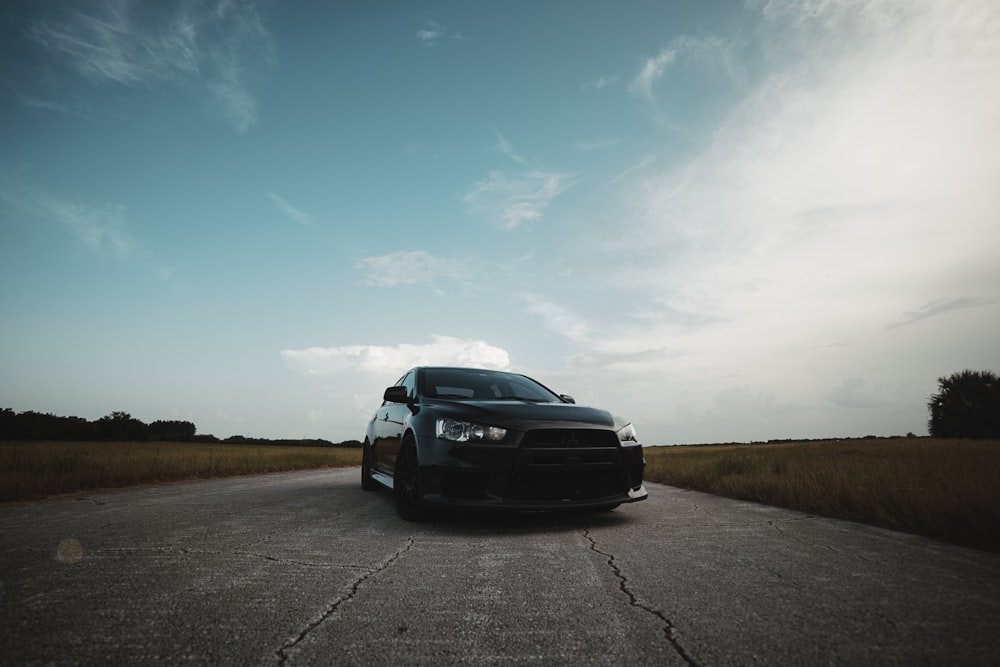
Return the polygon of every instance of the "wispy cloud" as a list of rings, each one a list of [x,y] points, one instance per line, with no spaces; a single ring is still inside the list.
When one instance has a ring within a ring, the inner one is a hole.
[[[154,76],[164,76],[171,68],[161,44],[151,43],[147,36],[137,34],[131,25],[123,5],[110,3],[101,7],[102,15],[90,15],[74,9],[64,20],[41,20],[29,27],[28,35],[90,80],[100,83],[107,82],[129,84]]]
[[[204,4],[179,3],[163,14],[127,2],[107,2],[70,10],[60,15],[40,19],[27,28],[27,35],[91,84],[137,86],[156,81],[199,84],[208,90],[217,110],[243,133],[257,121],[256,99],[251,90],[251,73],[257,77],[273,69],[275,53],[272,39],[252,1],[220,0]]]
[[[422,250],[396,251],[385,255],[367,257],[359,261],[354,267],[364,274],[364,281],[369,284],[382,287],[410,286],[422,283],[430,283],[440,294],[442,290],[437,286],[437,281],[453,282],[463,280],[467,274],[467,268],[462,261],[442,259]]]
[[[524,296],[527,311],[540,317],[545,328],[576,343],[586,342],[589,338],[589,327],[586,321],[563,306],[535,294],[529,294]]]
[[[423,28],[417,32],[416,37],[426,45],[431,46],[446,35],[448,31],[446,27],[430,20],[426,20]]]
[[[589,152],[601,150],[617,146],[623,144],[623,139],[606,139],[608,140],[588,141],[579,141],[576,145],[578,149],[585,152]]]
[[[585,91],[600,91],[616,83],[620,79],[620,75],[614,74],[616,75],[603,75],[585,82],[581,85],[581,89]]]
[[[279,355],[291,370],[311,375],[322,375],[352,370],[397,377],[412,367],[420,365],[452,365],[499,369],[509,369],[510,361],[507,351],[482,340],[432,335],[431,342],[422,344],[402,343],[393,346],[375,345],[353,345],[280,350]]]
[[[531,168],[529,161],[517,153],[509,141],[501,134],[497,139],[497,149],[504,155],[523,166]]]
[[[136,243],[127,230],[127,207],[119,204],[109,204],[99,207],[70,203],[58,202],[51,200],[45,203],[54,217],[69,228],[88,246],[100,252],[107,252],[118,257],[128,256],[136,247]]]
[[[514,174],[510,174],[500,171],[492,171],[487,178],[477,183],[463,199],[472,211],[485,214],[499,219],[502,229],[512,230],[527,222],[532,222],[540,220],[553,199],[566,189],[566,175],[554,172],[530,171]]]
[[[42,190],[33,189],[14,194],[8,192],[2,193],[2,199],[31,215],[57,222],[70,232],[89,249],[98,254],[123,259],[133,256],[140,246],[128,231],[127,208],[123,204],[109,203],[100,206],[70,201],[56,197]]]
[[[293,206],[280,196],[272,192],[268,192],[266,195],[277,207],[282,213],[292,220],[300,224],[308,226],[314,223],[312,216],[305,212]]]
[[[669,48],[661,51],[657,56],[647,59],[644,63],[640,71],[628,86],[629,92],[647,98],[653,98],[653,86],[663,75],[667,67],[676,61],[677,53],[675,49]]]
[[[500,136],[498,140],[498,151],[519,165],[523,169],[513,172],[494,170],[484,179],[475,184],[471,191],[464,196],[463,200],[472,212],[485,215],[498,220],[502,229],[512,230],[527,222],[534,222],[542,219],[544,213],[554,199],[564,192],[569,186],[571,175],[543,169],[518,154],[504,137]]]
[[[858,377],[845,378],[840,384],[827,391],[827,399],[837,406],[854,409],[866,409],[882,407],[887,404],[885,388],[869,387],[865,379]]]
[[[936,300],[926,304],[916,310],[904,312],[897,322],[889,326],[890,329],[895,329],[912,324],[918,321],[956,311],[993,305],[997,303],[997,298],[978,298],[961,297],[957,298]]]
[[[627,178],[634,173],[642,170],[656,162],[657,156],[652,155],[645,157],[635,164],[628,167],[609,181],[609,184],[614,184]]]
[[[646,59],[642,64],[637,74],[629,81],[627,89],[632,95],[649,100],[655,99],[655,87],[671,69],[682,65],[682,58],[684,63],[698,62],[703,64],[710,63],[714,69],[719,69],[731,80],[742,80],[742,75],[737,71],[730,53],[730,46],[714,35],[695,37],[685,35],[675,39],[656,55]]]

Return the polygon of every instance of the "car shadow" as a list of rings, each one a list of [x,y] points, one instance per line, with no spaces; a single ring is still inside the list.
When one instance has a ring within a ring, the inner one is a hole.
[[[520,534],[577,532],[596,528],[627,525],[636,519],[629,514],[629,505],[625,504],[613,510],[564,509],[553,511],[524,511],[501,509],[435,508],[425,521],[410,524],[397,516],[391,491],[384,489],[365,493],[380,496],[382,501],[378,506],[385,508],[385,512],[404,525],[418,526],[433,534],[471,536],[506,536]]]

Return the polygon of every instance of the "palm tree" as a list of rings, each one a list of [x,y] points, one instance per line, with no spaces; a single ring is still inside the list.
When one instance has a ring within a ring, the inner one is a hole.
[[[939,392],[931,396],[928,403],[930,414],[928,425],[931,436],[938,438],[1000,438],[1000,377],[990,371],[978,371],[964,370],[938,380]]]

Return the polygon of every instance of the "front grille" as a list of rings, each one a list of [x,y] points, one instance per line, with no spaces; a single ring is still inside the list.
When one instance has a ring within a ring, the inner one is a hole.
[[[627,491],[629,480],[621,456],[620,444],[614,431],[598,429],[541,429],[527,432],[523,437],[508,492],[508,497],[513,500],[550,502],[596,500],[623,494]]]
[[[526,432],[522,441],[522,447],[541,448],[581,448],[604,447],[619,447],[619,442],[616,434],[610,430],[594,429],[540,429]]]

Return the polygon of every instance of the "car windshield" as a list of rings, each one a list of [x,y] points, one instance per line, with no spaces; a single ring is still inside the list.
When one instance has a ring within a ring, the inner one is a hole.
[[[560,397],[533,380],[521,375],[488,370],[441,368],[429,368],[424,370],[422,392],[426,397],[477,400],[522,400],[532,402],[561,402]]]

